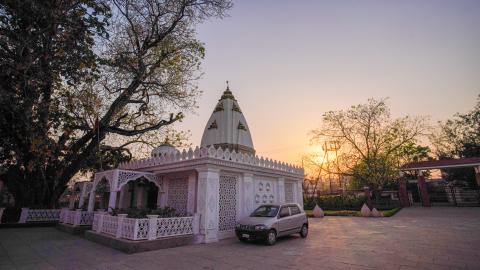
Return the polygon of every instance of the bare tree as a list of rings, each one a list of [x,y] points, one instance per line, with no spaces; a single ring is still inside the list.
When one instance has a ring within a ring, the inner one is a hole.
[[[381,188],[385,182],[396,178],[400,160],[405,148],[415,144],[427,128],[426,123],[422,118],[411,117],[407,116],[402,118],[392,119],[389,109],[384,100],[378,100],[370,99],[367,103],[354,106],[346,110],[332,111],[325,113],[322,118],[322,126],[311,132],[311,139],[313,143],[322,143],[326,141],[336,141],[339,145],[336,163],[332,173],[348,176],[358,180],[374,189]]]

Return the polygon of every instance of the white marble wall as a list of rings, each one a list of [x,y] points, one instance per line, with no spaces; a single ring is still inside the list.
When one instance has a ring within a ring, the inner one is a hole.
[[[218,216],[219,210],[219,170],[217,169],[204,167],[197,169],[198,173],[197,206],[197,210],[200,215],[200,237],[199,241],[206,243],[218,241],[218,224],[219,220]]]
[[[243,194],[240,195],[240,204],[244,207],[241,207],[242,211],[241,212],[241,216],[238,218],[242,218],[248,216],[253,211],[255,207],[254,196],[254,175],[250,173],[243,173],[242,181],[241,182],[241,186],[243,186]]]
[[[260,176],[255,176],[254,181],[254,201],[256,206],[263,204],[276,203],[278,202],[277,191],[277,179],[268,177]]]
[[[234,234],[219,230],[220,188],[220,183],[223,175],[236,175],[237,179],[236,194],[236,211],[237,221],[251,214],[254,209],[260,205],[266,203],[285,203],[285,184],[288,183],[291,188],[291,202],[296,202],[303,206],[301,183],[295,179],[280,177],[270,177],[263,175],[257,175],[250,173],[242,173],[238,174],[214,168],[205,167],[197,169],[195,205],[194,209],[200,214],[200,233],[197,239],[200,242],[209,243],[227,237],[232,237]],[[195,183],[194,177],[190,175],[189,183]],[[189,187],[189,194],[192,193],[190,184]],[[189,210],[191,206],[189,203]]]

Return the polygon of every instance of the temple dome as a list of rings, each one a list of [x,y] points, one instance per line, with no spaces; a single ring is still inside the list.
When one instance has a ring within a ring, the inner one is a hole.
[[[201,146],[206,147],[213,146],[245,153],[254,154],[255,153],[249,127],[237,101],[230,90],[227,83],[227,88],[223,93],[206,125],[201,142]]]
[[[169,143],[168,138],[165,142],[158,147],[154,148],[151,153],[151,156],[154,157],[158,157],[162,155],[164,156],[171,153],[175,153],[179,151],[173,146],[173,145]]]

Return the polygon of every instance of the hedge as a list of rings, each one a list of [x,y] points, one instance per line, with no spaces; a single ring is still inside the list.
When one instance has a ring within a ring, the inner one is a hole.
[[[347,210],[356,211],[360,210],[362,206],[366,201],[365,196],[359,196],[359,197],[352,195],[325,195],[315,198],[305,201],[305,209],[313,209],[317,203],[323,210]]]

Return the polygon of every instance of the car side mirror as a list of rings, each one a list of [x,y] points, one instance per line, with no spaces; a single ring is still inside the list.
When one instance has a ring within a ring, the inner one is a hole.
[[[279,218],[282,218],[288,216],[288,214],[286,213],[280,213],[279,216]]]

